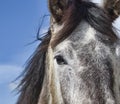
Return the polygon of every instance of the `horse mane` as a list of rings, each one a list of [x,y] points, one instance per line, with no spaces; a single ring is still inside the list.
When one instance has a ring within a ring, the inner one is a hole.
[[[73,0],[74,2],[69,4],[68,8],[64,11],[64,15],[60,21],[60,25],[62,23],[66,23],[64,24],[64,28],[60,30],[60,32],[56,35],[54,40],[52,42],[52,47],[54,47],[59,43],[69,36],[72,32],[79,24],[82,20],[84,20],[88,22],[92,27],[102,34],[109,37],[110,42],[115,42],[117,38],[113,31],[112,26],[111,20],[108,16],[107,13],[100,8],[95,5],[94,3],[82,1],[80,3],[80,0]],[[27,65],[24,72],[23,77],[19,86],[20,88],[20,96],[19,96],[17,104],[37,104],[41,91],[43,83],[45,72],[45,66],[46,54],[51,37],[51,32],[50,29],[45,37],[44,36],[41,42],[37,48],[31,59]]]
[[[46,36],[43,37],[41,42],[34,53],[31,59],[27,65],[24,72],[23,76],[23,80],[22,78],[21,82],[18,87],[20,87],[20,96],[19,96],[17,104],[37,104],[38,100],[39,100],[39,96],[41,92],[43,82],[45,73],[45,64],[46,54],[48,47],[48,46],[51,36],[50,30],[49,30]]]
[[[73,0],[75,1],[71,1],[73,2],[69,4],[68,8],[64,11],[62,19],[59,21],[59,25],[60,24],[64,23],[64,28],[61,29],[58,34],[57,34],[52,42],[52,47],[54,47],[69,36],[72,32],[79,24],[82,20],[83,20],[89,23],[95,30],[99,32],[102,36],[98,38],[102,38],[102,39],[107,41],[106,36],[108,39],[108,43],[113,43],[117,40],[117,36],[115,34],[113,30],[111,19],[108,15],[106,11],[105,11],[101,8],[99,7],[95,4],[91,2],[84,1],[78,0]]]

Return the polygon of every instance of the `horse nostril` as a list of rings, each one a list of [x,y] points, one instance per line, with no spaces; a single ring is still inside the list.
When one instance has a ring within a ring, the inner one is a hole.
[[[62,65],[63,65],[67,64],[66,60],[60,55],[56,56],[55,57],[57,64]]]

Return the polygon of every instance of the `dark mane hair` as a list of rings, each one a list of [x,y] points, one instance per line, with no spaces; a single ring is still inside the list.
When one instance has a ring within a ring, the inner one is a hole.
[[[48,47],[51,36],[50,30],[49,30],[46,36],[44,36],[40,44],[37,48],[34,54],[33,55],[33,56],[29,62],[26,67],[23,76],[24,74],[23,78],[24,77],[21,81],[20,85],[18,86],[22,89],[20,89],[20,94],[17,104],[37,104],[39,97],[39,96],[41,92],[43,82],[44,78],[45,70],[45,62],[46,54]]]
[[[108,16],[107,13],[100,8],[95,5],[94,3],[82,1],[80,0],[72,0],[72,4],[71,2],[68,7],[64,12],[64,15],[60,21],[60,23],[65,23],[64,26],[65,27],[61,30],[60,30],[59,34],[56,35],[54,40],[52,42],[52,47],[54,47],[59,43],[69,36],[72,32],[78,25],[82,20],[84,20],[88,22],[91,26],[102,34],[108,37],[111,42],[115,42],[117,38],[113,31],[112,26],[111,20]],[[46,54],[51,37],[51,33],[50,30],[49,30],[47,35],[43,38],[41,43],[40,44],[37,48],[33,56],[25,68],[24,77],[21,82],[19,86],[21,88],[20,91],[20,95],[17,104],[37,104],[38,100],[39,100],[39,96],[41,92],[43,82],[44,78],[45,70],[45,64]]]
[[[83,20],[89,23],[94,29],[102,34],[104,35],[102,36],[107,36],[108,39],[110,43],[114,43],[116,41],[117,37],[114,32],[113,29],[112,24],[111,20],[112,21],[110,17],[109,18],[107,12],[103,10],[103,9],[97,6],[94,3],[80,0],[74,0],[70,2],[73,2],[71,3],[70,3],[68,7],[64,12],[63,16],[60,22],[61,24],[64,23],[64,28],[60,30],[58,34],[56,36],[52,43],[52,47],[54,47],[69,36],[72,32],[79,24],[82,20]]]

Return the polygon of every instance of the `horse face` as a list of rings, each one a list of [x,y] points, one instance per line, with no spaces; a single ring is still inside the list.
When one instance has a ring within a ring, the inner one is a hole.
[[[115,52],[113,48],[113,51],[110,43],[114,44],[113,43],[115,42],[110,35],[111,33],[114,39],[114,32],[111,32],[112,28],[111,25],[117,16],[114,13],[110,14],[110,13],[105,7],[105,11],[102,16],[100,13],[100,18],[95,13],[95,19],[97,16],[97,21],[96,19],[95,23],[99,22],[99,18],[101,22],[101,23],[98,23],[99,27],[99,28],[94,27],[93,22],[94,24],[93,16],[92,19],[92,24],[87,21],[79,21],[79,25],[75,28],[67,38],[60,42],[54,47],[53,48],[54,56],[53,54],[54,60],[54,67],[56,71],[58,78],[58,82],[60,86],[59,88],[60,88],[61,95],[65,104],[115,104],[116,102],[120,102],[119,99],[118,101],[119,96],[117,93],[119,89],[119,84],[114,83],[114,81],[119,78],[115,75],[115,74],[119,72],[115,67],[115,58],[114,54]],[[64,30],[68,25],[72,25],[70,21],[66,22],[67,18],[66,21],[61,21],[60,23],[60,20],[64,20],[64,16],[72,12],[64,12],[68,9],[74,9],[74,6],[78,4],[75,3],[76,4],[70,7],[72,8],[67,8],[61,9],[62,12],[59,12],[63,15],[54,14],[55,10],[51,9],[52,11],[52,15],[54,22],[51,22],[52,26],[53,34],[53,41],[55,35],[55,39],[58,39],[57,35],[58,36],[66,34],[66,33],[61,30]],[[83,1],[71,0],[67,0],[72,2],[76,1],[79,5]],[[109,18],[110,20],[111,21],[108,20],[108,28],[106,28],[105,23]],[[103,19],[104,23],[103,22],[101,21],[101,16]],[[105,2],[104,5],[107,5],[108,2]],[[106,16],[104,17],[104,13],[105,13],[107,12]],[[91,8],[91,12],[95,11]],[[111,37],[110,41],[109,42],[109,37]],[[57,16],[61,18],[58,19]],[[105,36],[103,36],[107,34],[109,35]],[[116,79],[114,79],[114,75],[115,76]],[[67,15],[70,16],[69,20],[71,16],[71,15]],[[110,33],[109,34],[109,30],[111,31]],[[87,2],[86,0],[84,3]],[[74,12],[71,13],[74,14]],[[69,30],[71,30],[70,27]],[[103,32],[100,31],[102,30]],[[106,33],[104,32],[107,31]]]
[[[64,103],[67,104],[99,104],[97,103],[103,104],[105,103],[114,104],[115,102],[111,88],[112,89],[113,80],[112,77],[113,76],[112,69],[113,67],[111,61],[111,53],[110,48],[106,46],[101,42],[99,42],[96,36],[97,32],[96,30],[91,27],[88,23],[83,21],[80,24],[73,32],[69,37],[59,44],[54,48],[54,67],[57,73],[60,85],[62,95]]]

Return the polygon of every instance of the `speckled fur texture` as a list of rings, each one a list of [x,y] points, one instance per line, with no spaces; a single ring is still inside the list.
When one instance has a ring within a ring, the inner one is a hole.
[[[110,18],[115,14],[107,14],[109,13],[108,9],[99,7],[95,4],[87,0],[49,0],[49,7],[51,15],[51,21],[50,28],[47,34],[43,37],[41,42],[30,61],[26,67],[23,78],[19,86],[21,89],[19,98],[17,104],[120,104],[120,40],[115,33],[113,28],[112,23],[116,17],[114,18]],[[108,6],[106,1],[104,5]]]
[[[119,100],[120,96],[120,90],[119,88],[120,84],[119,80],[120,76],[120,70],[119,61],[116,59],[114,47],[112,45],[106,44],[96,36],[102,35],[101,34],[91,27],[87,22],[83,21],[81,23],[71,35],[64,41],[57,45],[57,46],[54,50],[54,54],[62,56],[67,62],[69,64],[65,65],[67,64],[58,65],[55,59],[55,70],[57,70],[60,78],[60,82],[62,95],[64,100],[64,104],[115,104],[119,104],[120,102]],[[114,64],[118,63],[118,65]]]

